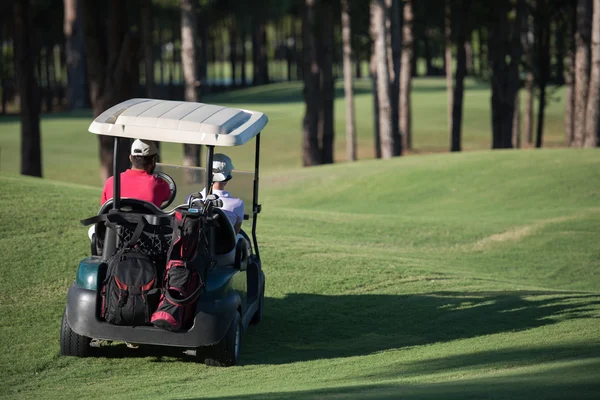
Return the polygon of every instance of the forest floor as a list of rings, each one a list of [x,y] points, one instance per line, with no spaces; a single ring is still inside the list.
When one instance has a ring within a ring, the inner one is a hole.
[[[89,253],[86,229],[77,221],[97,212],[100,188],[80,185],[96,173],[96,142],[84,131],[85,121],[47,118],[44,125],[62,140],[44,139],[45,152],[48,175],[71,183],[0,173],[0,304],[0,397],[17,398],[306,399],[440,399],[560,399],[595,398],[600,391],[600,157],[597,150],[553,149],[538,151],[483,151],[377,160],[304,169],[291,166],[277,174],[277,135],[292,135],[269,128],[264,136],[274,138],[262,155],[269,172],[261,182],[262,213],[257,228],[267,282],[264,321],[250,328],[244,338],[241,366],[229,368],[206,367],[187,356],[114,344],[93,358],[81,359],[59,356],[59,334],[67,287],[73,282],[78,262]],[[73,164],[58,165],[62,154],[73,154]],[[283,126],[282,115],[272,116],[273,126]],[[425,133],[415,143],[426,149]],[[489,133],[470,143],[489,140]]]

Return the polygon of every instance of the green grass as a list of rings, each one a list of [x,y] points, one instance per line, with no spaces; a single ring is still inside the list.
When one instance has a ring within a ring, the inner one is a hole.
[[[300,83],[283,83],[229,92],[205,98],[206,102],[259,110],[265,112],[270,120],[261,141],[263,156],[261,162],[262,171],[267,174],[277,174],[301,166],[301,123],[304,112]],[[91,113],[81,112],[72,114],[58,114],[45,116],[42,120],[43,173],[46,178],[95,186],[101,186],[98,159],[98,146],[96,137],[86,131],[91,121]],[[447,151],[449,144],[445,83],[443,79],[416,79],[413,92],[414,152],[421,153]],[[463,133],[463,146],[465,150],[481,150],[490,148],[491,141],[490,126],[490,91],[486,85],[468,81],[465,102]],[[365,159],[374,157],[371,84],[367,79],[356,83],[356,100],[359,158]],[[0,172],[18,173],[20,169],[20,135],[18,117],[0,119]],[[547,109],[545,147],[554,147],[563,144],[564,91],[559,90],[555,96],[558,100],[551,102]],[[335,105],[336,136],[335,145],[335,157],[337,161],[345,161],[345,104],[341,82],[337,87],[337,99]],[[250,169],[253,165],[253,149],[245,148],[231,150],[237,169]],[[181,145],[165,144],[162,151],[163,159],[167,162],[180,164],[182,156]]]
[[[595,150],[564,150],[480,152],[432,155],[300,169],[264,176],[261,189],[262,211],[258,233],[267,281],[266,308],[262,324],[251,327],[245,338],[240,368],[209,368],[176,354],[112,345],[99,358],[83,359],[59,357],[59,328],[67,287],[74,278],[77,262],[88,253],[87,230],[76,221],[95,213],[100,191],[96,188],[0,174],[0,266],[0,298],[3,309],[0,319],[0,396],[15,398],[89,398],[334,399],[435,399],[444,398],[467,399],[595,398],[600,391],[600,205],[600,154]]]

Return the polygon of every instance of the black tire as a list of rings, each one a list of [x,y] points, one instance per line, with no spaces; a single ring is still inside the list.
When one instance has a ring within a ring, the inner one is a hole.
[[[79,335],[73,331],[71,329],[67,321],[67,312],[65,307],[62,319],[60,341],[60,355],[67,356],[86,357],[90,355],[91,350],[90,346],[91,338]]]
[[[243,330],[241,318],[239,312],[236,312],[232,322],[224,338],[220,342],[215,345],[211,346],[207,349],[207,354],[204,360],[205,365],[216,366],[225,367],[238,365],[241,351],[242,339],[242,332]]]
[[[252,324],[258,324],[262,320],[264,305],[264,297],[265,291],[264,284],[263,282],[263,287],[261,291],[261,293],[258,300],[258,308],[255,312],[250,322]]]

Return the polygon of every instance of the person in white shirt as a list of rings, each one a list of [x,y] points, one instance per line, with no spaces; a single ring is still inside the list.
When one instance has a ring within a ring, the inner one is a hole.
[[[213,166],[213,188],[212,193],[217,195],[223,203],[221,208],[230,221],[234,229],[236,236],[239,232],[244,218],[244,202],[240,199],[232,196],[229,192],[225,190],[228,181],[232,178],[231,174],[234,168],[233,164],[230,158],[224,154],[219,153],[214,154],[212,166]],[[207,196],[204,189],[202,192],[203,197]]]

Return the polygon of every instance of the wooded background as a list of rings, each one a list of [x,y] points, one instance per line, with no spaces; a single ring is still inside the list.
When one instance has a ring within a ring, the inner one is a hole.
[[[543,147],[544,137],[544,114],[550,90],[565,85],[565,147],[596,147],[600,142],[600,0],[275,0],[253,1],[213,0],[17,0],[0,5],[0,46],[1,113],[21,113],[21,173],[41,177],[40,113],[88,108],[96,115],[127,98],[138,97],[199,101],[208,93],[284,81],[303,81],[306,108],[302,124],[303,166],[334,162],[334,81],[344,79],[346,103],[346,126],[347,160],[356,160],[356,128],[353,101],[353,79],[371,78],[374,102],[373,144],[376,157],[397,157],[412,149],[411,106],[411,80],[417,76],[445,76],[447,86],[449,151],[461,151],[464,81],[467,76],[490,83],[491,91],[491,148]],[[99,137],[99,151],[103,177],[112,175],[112,138]],[[200,146],[184,145],[183,158],[185,165],[200,165]],[[524,112],[520,113],[519,90],[525,89]],[[126,168],[127,160],[124,152],[119,168]]]

